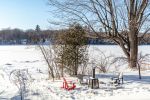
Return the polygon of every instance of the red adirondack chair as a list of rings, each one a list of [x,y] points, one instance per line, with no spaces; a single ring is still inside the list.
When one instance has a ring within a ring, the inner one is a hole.
[[[69,91],[70,90],[76,89],[74,88],[76,87],[75,83],[74,83],[71,81],[66,81],[65,77],[64,79],[63,77],[63,88]]]

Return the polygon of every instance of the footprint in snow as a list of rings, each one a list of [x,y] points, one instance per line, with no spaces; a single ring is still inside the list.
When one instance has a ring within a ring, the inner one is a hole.
[[[39,61],[40,60],[36,60],[32,61],[25,61],[25,63],[34,63]]]
[[[4,65],[11,65],[13,64],[7,63]]]

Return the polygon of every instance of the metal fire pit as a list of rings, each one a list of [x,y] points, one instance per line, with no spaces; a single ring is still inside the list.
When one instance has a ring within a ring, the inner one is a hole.
[[[93,68],[93,77],[89,79],[89,82],[88,87],[92,87],[90,88],[95,89],[99,88],[99,82],[98,78],[95,78],[95,68]]]

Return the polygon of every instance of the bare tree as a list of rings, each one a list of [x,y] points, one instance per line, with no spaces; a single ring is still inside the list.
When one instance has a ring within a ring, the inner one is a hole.
[[[56,78],[60,78],[59,71],[57,67],[57,65],[55,61],[55,56],[53,47],[50,45],[51,46],[47,46],[39,45],[39,47],[44,58],[44,59],[48,66],[48,72],[49,78],[50,80],[52,78],[54,82],[55,77]]]
[[[150,14],[149,5],[149,0],[49,0],[49,5],[55,8],[51,9],[54,11],[53,14],[55,14],[55,18],[57,17],[58,19],[61,18],[56,24],[61,24],[63,23],[64,25],[73,21],[80,22],[80,23],[88,26],[92,32],[94,32],[98,37],[102,37],[113,41],[121,47],[124,53],[128,60],[129,67],[132,68],[136,68],[137,66],[138,47],[138,43],[143,36],[150,30],[148,26],[149,23],[147,23]],[[102,29],[103,33],[104,34],[99,34],[99,29]],[[55,22],[50,21],[51,23]]]

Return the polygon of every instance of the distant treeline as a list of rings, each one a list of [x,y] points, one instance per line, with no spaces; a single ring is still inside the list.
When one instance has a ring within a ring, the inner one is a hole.
[[[4,29],[0,31],[0,45],[4,45],[19,44],[30,44],[34,45],[32,44],[44,43],[46,44],[53,43],[54,40],[55,42],[55,37],[56,37],[63,32],[65,31],[63,30],[64,31],[60,30],[40,30],[39,26],[37,26],[35,30],[32,30],[32,29],[24,31],[20,29]],[[88,44],[97,44],[95,45],[101,44],[105,44],[103,45],[108,44],[116,44],[111,41],[106,39],[101,38],[97,38],[93,37],[93,36],[91,33],[87,35],[88,39]],[[141,38],[139,44],[150,44],[150,34],[146,34],[142,40]]]
[[[28,30],[24,31],[20,29],[4,29],[0,31],[0,43],[1,45],[10,44],[36,44],[40,42],[46,43],[44,42],[50,42],[50,39],[53,38],[54,33],[58,32],[57,31],[45,30],[39,30],[41,31],[34,30],[30,29],[32,30]]]

